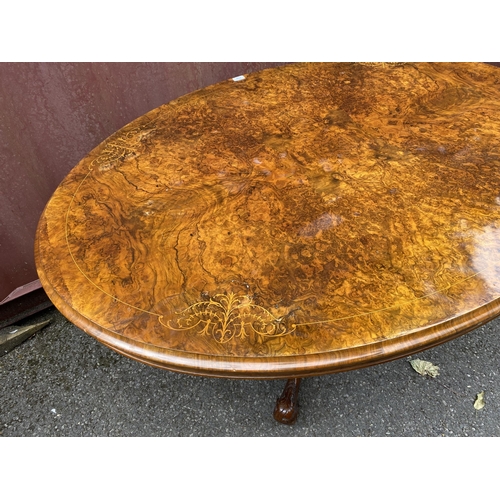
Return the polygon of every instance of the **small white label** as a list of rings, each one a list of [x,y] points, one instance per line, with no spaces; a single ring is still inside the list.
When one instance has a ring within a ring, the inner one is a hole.
[[[241,75],[239,76],[232,78],[232,80],[236,82],[239,81],[245,80],[245,76]]]

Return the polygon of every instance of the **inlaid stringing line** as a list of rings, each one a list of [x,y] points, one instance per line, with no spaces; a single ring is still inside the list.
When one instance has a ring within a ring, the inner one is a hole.
[[[315,325],[332,323],[341,321],[370,315],[395,309],[424,299],[439,293],[445,292],[452,287],[465,282],[480,274],[483,271],[479,271],[451,284],[446,287],[413,299],[394,305],[379,309],[353,315],[330,319],[310,322],[295,323],[291,324],[292,328]],[[78,264],[72,252],[69,244],[68,225],[69,215],[74,201],[81,187],[94,169],[89,165],[89,171],[79,185],[73,195],[66,214],[65,227],[65,234],[68,251],[75,265],[80,273],[97,289],[115,301],[141,312],[149,314],[157,317],[162,325],[167,326],[161,321],[163,315],[146,310],[128,303],[118,298],[107,292],[88,277]],[[264,308],[262,308],[270,314],[272,314]]]
[[[318,324],[330,323],[364,316],[382,312],[401,307],[424,299],[438,293],[444,292],[456,285],[463,283],[468,280],[482,273],[479,271],[463,279],[451,284],[446,287],[413,299],[403,302],[399,304],[380,309],[354,315],[328,320],[294,324],[294,326],[302,326]]]
[[[84,178],[80,183],[77,188],[73,195],[66,214],[65,228],[65,232],[66,240],[68,251],[75,265],[80,273],[95,287],[99,290],[106,295],[110,297],[114,300],[139,311],[145,313],[153,315],[161,318],[162,316],[156,313],[151,312],[130,304],[118,298],[107,292],[91,280],[81,268],[76,261],[74,257],[69,244],[68,229],[68,220],[71,209],[76,196],[78,192],[83,184],[87,179],[91,173],[93,169],[89,166],[89,171]]]

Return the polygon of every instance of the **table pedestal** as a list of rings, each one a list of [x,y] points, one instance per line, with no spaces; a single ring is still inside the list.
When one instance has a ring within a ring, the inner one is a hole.
[[[298,413],[298,395],[301,379],[299,378],[293,378],[288,380],[281,395],[277,400],[273,415],[275,419],[282,424],[293,425],[296,421]]]

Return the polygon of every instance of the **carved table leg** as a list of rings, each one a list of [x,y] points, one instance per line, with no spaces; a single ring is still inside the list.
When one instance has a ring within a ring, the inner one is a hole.
[[[299,378],[293,378],[288,380],[281,395],[277,400],[273,415],[276,421],[284,424],[293,425],[296,421],[298,413],[298,395],[301,379]]]

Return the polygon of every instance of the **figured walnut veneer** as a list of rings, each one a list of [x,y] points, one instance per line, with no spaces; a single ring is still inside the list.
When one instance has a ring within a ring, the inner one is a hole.
[[[83,159],[62,182],[47,205],[37,230],[36,259],[41,282],[52,301],[77,326],[118,352],[151,365],[187,373],[226,377],[291,378],[353,369],[401,357],[438,344],[479,326],[500,313],[500,71],[484,64],[341,64],[293,64],[252,74],[239,81],[228,80],[185,96],[147,113],[111,136]]]

